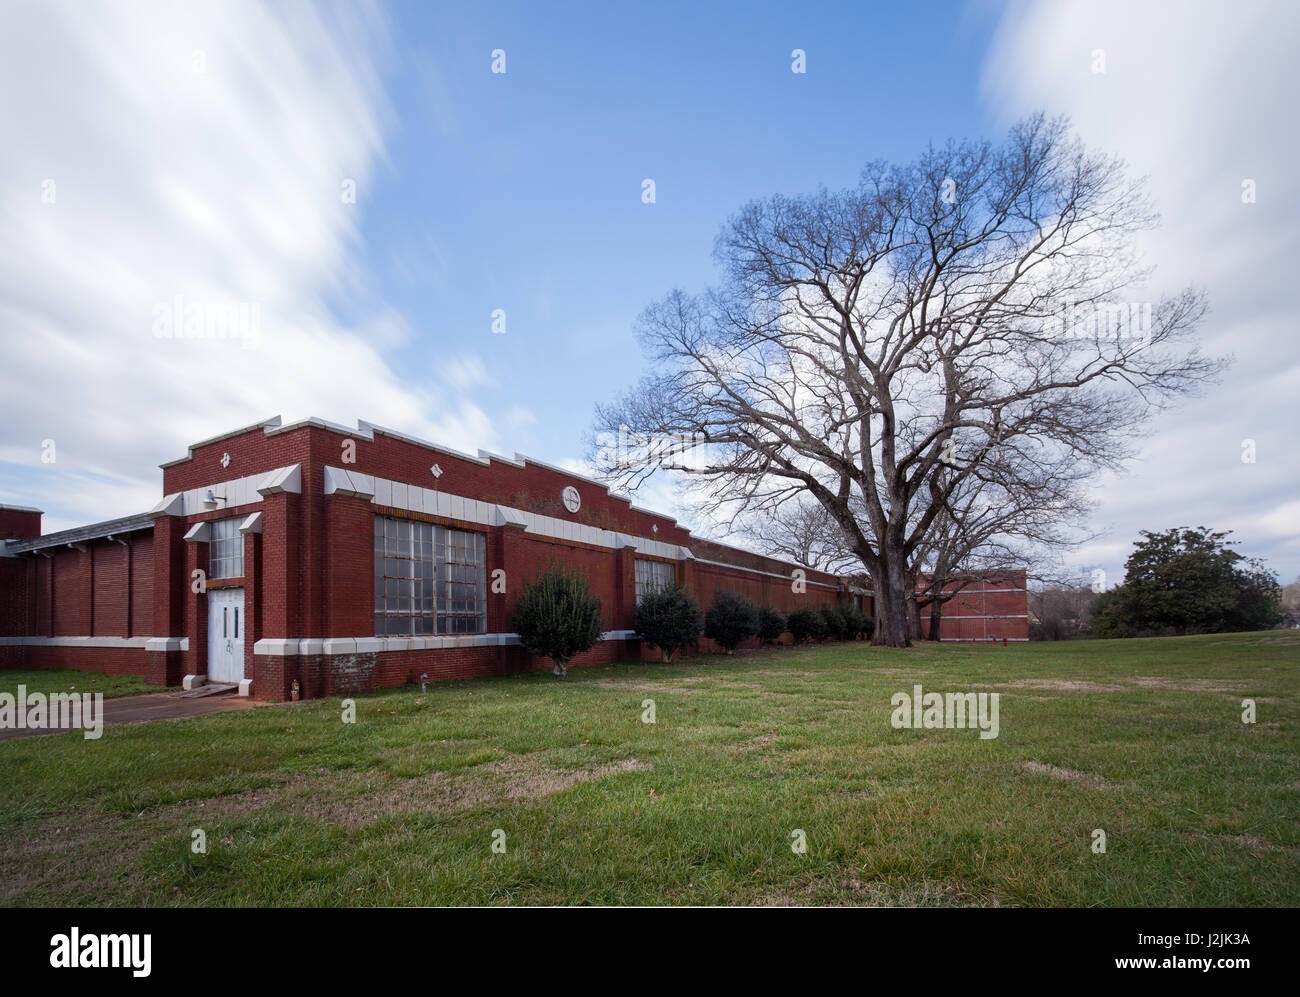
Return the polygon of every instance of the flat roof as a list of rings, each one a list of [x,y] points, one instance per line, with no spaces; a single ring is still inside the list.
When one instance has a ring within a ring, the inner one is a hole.
[[[25,553],[139,531],[153,528],[153,520],[147,512],[135,515],[44,535],[20,540],[12,540],[7,543],[7,550],[11,553]]]

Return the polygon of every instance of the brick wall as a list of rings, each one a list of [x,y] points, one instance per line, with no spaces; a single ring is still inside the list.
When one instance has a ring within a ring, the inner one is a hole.
[[[120,542],[103,539],[90,540],[79,546],[50,548],[50,553],[0,558],[0,636],[129,638],[153,636],[153,538],[149,530],[129,534]],[[145,657],[143,647],[70,647],[65,645],[0,647],[0,667],[97,669],[117,674],[144,674]]]
[[[717,591],[732,590],[786,614],[801,606],[820,607],[849,599],[835,576],[806,570],[804,592],[795,592],[789,564],[692,536],[670,518],[639,510],[600,486],[541,464],[496,459],[480,462],[377,431],[373,438],[311,424],[268,432],[259,426],[192,449],[190,456],[163,469],[163,493],[171,494],[296,464],[302,467],[301,493],[274,493],[246,506],[183,516],[158,515],[152,529],[131,534],[128,547],[103,539],[18,558],[0,558],[0,636],[188,637],[187,651],[149,652],[132,648],[71,648],[32,645],[0,648],[0,666],[83,667],[147,674],[174,684],[183,672],[206,672],[207,595],[191,591],[192,572],[208,566],[208,543],[182,540],[194,523],[261,512],[263,533],[244,537],[245,577],[210,584],[243,586],[245,598],[245,673],[260,698],[286,698],[295,678],[307,697],[402,685],[425,673],[435,681],[549,668],[514,645],[333,655],[254,654],[254,642],[373,636],[373,520],[376,513],[439,523],[486,534],[487,633],[510,633],[510,618],[522,588],[551,562],[564,562],[584,572],[603,605],[606,630],[632,630],[635,601],[635,560],[645,554],[540,536],[513,524],[489,527],[377,506],[363,497],[324,493],[324,467],[334,466],[596,527],[689,548],[695,557],[674,562],[676,576],[707,609]],[[1028,636],[1023,572],[973,585],[944,608],[944,639]],[[637,641],[610,640],[575,660],[573,666],[656,655]],[[30,536],[39,528],[39,514],[0,511],[0,533]],[[582,508],[570,514],[559,498],[568,485],[578,488]],[[490,591],[496,569],[505,572],[505,592]],[[429,469],[436,462],[444,472],[436,483]]]
[[[1028,621],[1026,572],[1022,570],[997,575],[966,586],[943,606],[940,631],[941,640],[967,642],[972,641],[1011,640],[1022,641],[1028,639]],[[930,629],[929,611],[925,608],[922,612],[923,629],[928,637]]]

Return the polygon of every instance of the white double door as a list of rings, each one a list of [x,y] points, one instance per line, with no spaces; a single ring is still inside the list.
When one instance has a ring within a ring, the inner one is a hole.
[[[209,590],[207,594],[208,610],[208,682],[238,682],[244,678],[244,637],[245,631],[244,592],[242,588]]]

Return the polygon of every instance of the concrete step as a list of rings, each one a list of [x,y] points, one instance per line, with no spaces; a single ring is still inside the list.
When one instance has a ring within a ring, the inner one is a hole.
[[[184,698],[189,699],[231,694],[236,693],[238,689],[238,683],[214,683],[210,682],[187,691],[178,692],[173,694],[174,698]]]

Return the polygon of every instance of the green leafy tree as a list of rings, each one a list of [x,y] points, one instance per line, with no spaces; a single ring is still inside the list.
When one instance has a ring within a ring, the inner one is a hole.
[[[1281,620],[1281,591],[1278,579],[1261,564],[1232,550],[1231,533],[1200,528],[1173,528],[1162,532],[1144,531],[1127,561],[1124,584],[1098,596],[1091,613],[1093,629],[1101,637],[1117,637],[1170,632],[1178,634],[1266,629]]]
[[[760,611],[758,636],[762,639],[769,642],[776,641],[786,632],[787,626],[786,617],[771,607],[763,607]]]
[[[791,613],[787,618],[787,625],[796,644],[809,640],[818,640],[826,635],[826,623],[821,613],[816,610],[808,608],[801,608]]]
[[[681,650],[698,640],[704,629],[704,617],[698,601],[682,587],[670,586],[647,593],[636,607],[634,623],[635,630],[647,643],[660,649],[662,662],[669,662],[676,651]]]
[[[716,593],[705,620],[705,635],[712,639],[731,654],[740,643],[759,632],[759,610],[755,603],[739,593],[728,591],[721,591]]]
[[[1098,594],[1089,610],[1090,631],[1097,636],[1105,638],[1136,637],[1142,628],[1141,623],[1134,613],[1135,602],[1122,585],[1113,589]]]
[[[1252,559],[1242,562],[1236,572],[1239,585],[1236,602],[1225,622],[1224,630],[1231,632],[1269,629],[1282,621],[1285,615],[1283,604],[1283,590],[1275,573],[1267,570],[1260,561]]]
[[[552,565],[521,593],[511,619],[512,627],[519,637],[521,645],[532,655],[552,658],[554,675],[564,676],[573,657],[590,649],[600,642],[604,633],[601,600],[592,594],[585,576],[565,566]]]

